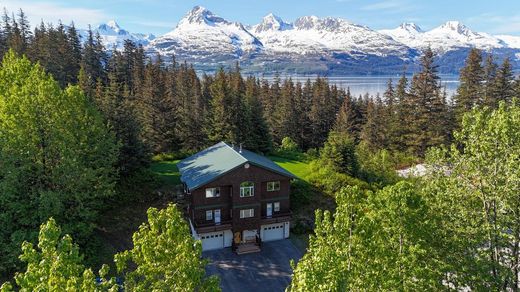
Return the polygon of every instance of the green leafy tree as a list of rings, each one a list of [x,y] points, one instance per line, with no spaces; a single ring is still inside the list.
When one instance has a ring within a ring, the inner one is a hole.
[[[441,279],[436,271],[435,261],[429,257],[429,242],[432,236],[432,226],[428,220],[428,207],[418,191],[409,183],[402,182],[377,192],[363,192],[357,187],[345,187],[336,196],[337,207],[333,217],[329,211],[323,212],[319,210],[316,213],[315,235],[311,235],[307,252],[294,268],[290,291],[418,291],[443,289]]]
[[[94,228],[98,213],[105,201],[114,195],[114,188],[117,172],[114,166],[117,159],[118,147],[114,137],[105,126],[102,118],[89,101],[77,87],[70,87],[64,90],[38,65],[32,65],[27,58],[17,58],[13,52],[9,52],[5,57],[0,68],[0,196],[1,208],[0,223],[3,227],[0,231],[0,249],[2,253],[0,260],[0,272],[5,272],[16,268],[18,248],[23,241],[35,241],[37,234],[38,226],[52,216],[62,225],[66,233],[72,234],[80,244],[86,244]]]
[[[78,245],[74,244],[70,235],[61,236],[62,233],[60,227],[56,223],[54,219],[50,218],[46,223],[41,225],[38,240],[38,247],[36,250],[32,243],[26,242],[22,243],[22,253],[19,258],[26,264],[26,271],[15,275],[15,279],[17,291],[118,291],[119,286],[115,283],[115,279],[105,279],[108,272],[108,266],[104,265],[99,272],[100,278],[96,279],[95,275],[90,269],[86,269],[83,264],[83,258],[80,254]],[[4,283],[0,288],[1,292],[14,291],[11,283]]]
[[[116,255],[115,260],[119,272],[125,272],[125,291],[220,291],[218,278],[206,276],[204,267],[206,263],[201,257],[202,250],[200,241],[195,241],[192,237],[187,223],[175,205],[170,204],[167,208],[160,211],[152,207],[148,211],[148,222],[141,225],[138,231],[133,234],[133,248]]]
[[[520,169],[518,165],[520,150],[520,108],[515,101],[510,107],[503,101],[497,110],[493,111],[488,108],[475,110],[464,116],[461,130],[454,135],[458,146],[445,151],[437,150],[432,153],[430,164],[436,166],[434,173],[425,183],[428,187],[425,191],[438,221],[437,238],[441,239],[438,258],[446,265],[445,277],[446,282],[456,289],[489,290],[514,291],[520,288],[519,271],[520,215]]]

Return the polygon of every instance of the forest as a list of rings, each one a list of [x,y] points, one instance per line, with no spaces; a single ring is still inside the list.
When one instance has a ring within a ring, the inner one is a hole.
[[[307,253],[294,268],[290,291],[401,290],[520,290],[520,117],[520,79],[516,79],[508,58],[498,65],[490,54],[472,48],[460,73],[460,85],[454,97],[448,97],[437,72],[436,54],[430,49],[424,51],[417,74],[390,81],[382,96],[355,96],[320,77],[302,83],[276,77],[273,81],[242,74],[238,65],[233,70],[219,70],[214,74],[199,73],[189,64],[147,55],[142,47],[126,41],[123,51],[106,51],[98,36],[91,31],[83,41],[73,25],[40,23],[33,31],[22,10],[15,15],[4,11],[0,27],[0,220],[0,271],[1,291],[26,290],[115,291],[121,287],[129,291],[171,290],[186,291],[218,291],[218,278],[205,275],[200,243],[193,240],[181,211],[173,203],[162,209],[150,208],[145,221],[132,236],[133,248],[119,252],[100,266],[92,237],[102,215],[147,195],[155,179],[149,168],[152,160],[183,157],[223,140],[263,154],[307,160],[311,168],[307,180],[294,182],[292,198],[295,209],[313,206],[312,227],[295,224],[309,234]],[[432,166],[426,178],[400,178],[394,170],[422,162]],[[333,208],[312,205],[317,194],[333,200]]]

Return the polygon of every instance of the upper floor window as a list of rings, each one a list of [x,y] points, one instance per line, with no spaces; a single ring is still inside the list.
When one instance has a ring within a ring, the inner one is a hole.
[[[218,187],[214,187],[216,188],[206,188],[206,198],[220,197],[220,188]]]
[[[254,209],[242,209],[244,210],[240,210],[240,218],[247,218],[254,217]]]
[[[213,211],[211,210],[207,210],[206,213],[206,220],[208,221],[213,220]]]
[[[240,197],[249,197],[254,196],[254,183],[252,182],[244,182],[240,184]]]
[[[280,210],[280,202],[274,202],[274,212],[279,212]]]
[[[280,181],[274,181],[270,182],[267,182],[267,191],[276,191],[280,190]]]

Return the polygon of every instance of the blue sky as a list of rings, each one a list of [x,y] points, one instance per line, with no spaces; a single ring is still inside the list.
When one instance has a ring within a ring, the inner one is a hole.
[[[56,22],[61,19],[65,24],[74,19],[77,26],[83,28],[90,24],[94,25],[114,19],[124,28],[133,32],[153,33],[159,35],[172,30],[185,13],[196,5],[201,5],[229,20],[252,24],[260,22],[262,17],[271,12],[290,22],[299,16],[310,15],[342,17],[356,23],[367,25],[373,29],[394,28],[404,21],[415,22],[424,29],[431,29],[448,20],[460,20],[474,30],[496,34],[507,34],[520,35],[520,0],[433,0],[422,1],[416,0],[254,0],[197,0],[168,1],[152,0],[46,0],[0,0],[0,7],[5,7],[10,11],[22,8],[28,15],[33,25],[43,19],[47,22]]]

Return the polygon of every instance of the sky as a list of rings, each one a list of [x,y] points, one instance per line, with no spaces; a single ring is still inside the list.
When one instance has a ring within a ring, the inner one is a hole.
[[[272,12],[288,22],[292,22],[298,17],[308,15],[340,17],[355,23],[369,26],[374,29],[394,28],[403,22],[415,22],[424,30],[432,29],[449,20],[459,20],[475,31],[497,34],[520,35],[520,0],[360,0],[197,0],[172,0],[168,1],[152,0],[4,0],[0,0],[0,8],[4,7],[11,12],[23,9],[34,26],[42,21],[56,23],[60,20],[67,25],[73,20],[78,28],[85,28],[90,24],[95,26],[113,19],[123,28],[131,32],[152,33],[160,35],[172,30],[180,19],[196,5],[204,6],[216,14],[230,21],[237,21],[247,24],[255,24],[260,22],[262,17]]]

